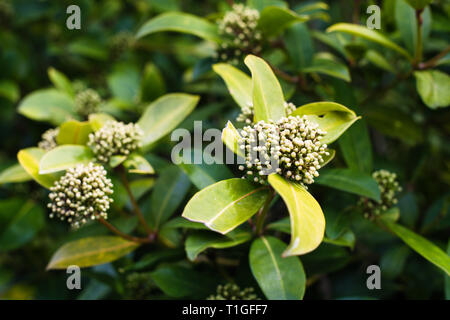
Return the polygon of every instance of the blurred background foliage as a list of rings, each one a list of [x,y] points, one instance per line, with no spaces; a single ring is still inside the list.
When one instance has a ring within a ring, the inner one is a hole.
[[[73,1],[0,0],[0,170],[16,163],[17,150],[35,145],[49,125],[33,121],[17,113],[16,109],[21,99],[34,90],[52,86],[47,72],[51,67],[61,71],[77,86],[95,88],[106,101],[105,111],[124,121],[135,121],[148,103],[167,92],[184,92],[202,95],[199,107],[179,126],[192,130],[192,120],[203,120],[203,128],[223,128],[228,119],[235,119],[239,111],[220,78],[211,71],[213,44],[185,34],[157,33],[138,40],[133,37],[144,22],[158,14],[170,11],[184,11],[213,20],[229,8],[226,1],[165,0],[93,1],[77,1],[82,13],[81,30],[68,30],[66,9]],[[414,54],[416,39],[410,26],[416,19],[404,0],[370,1],[329,0],[323,8],[310,12],[316,17],[297,30],[293,27],[279,37],[279,45],[265,50],[263,55],[270,63],[289,75],[303,69],[303,82],[298,86],[279,76],[286,98],[298,105],[313,101],[328,100],[343,103],[364,117],[355,127],[363,134],[367,123],[370,139],[361,138],[353,156],[360,160],[345,158],[339,152],[333,162],[335,167],[362,166],[362,170],[371,173],[372,169],[387,169],[397,173],[404,190],[399,199],[400,222],[431,240],[446,252],[450,226],[450,112],[448,108],[431,109],[424,104],[416,89],[416,82],[407,60],[376,44],[344,34],[330,36],[323,31],[336,22],[366,24],[368,4],[381,5],[382,32]],[[247,243],[229,250],[209,251],[193,264],[187,260],[183,245],[185,232],[168,230],[164,240],[149,251],[142,250],[112,263],[82,270],[82,292],[66,290],[66,272],[44,270],[51,256],[62,243],[88,235],[108,234],[102,226],[90,225],[72,233],[67,232],[66,226],[47,218],[46,192],[34,182],[0,185],[0,297],[6,299],[29,299],[172,298],[171,290],[163,290],[167,272],[173,281],[182,276],[190,282],[205,282],[188,297],[203,298],[215,293],[215,284],[231,277],[242,287],[257,286],[250,274],[246,255]],[[441,271],[405,246],[402,242],[363,218],[360,213],[345,209],[358,201],[355,195],[315,185],[310,189],[323,207],[327,220],[327,235],[336,238],[350,229],[356,240],[350,247],[323,243],[316,251],[301,257],[308,277],[306,299],[335,298],[424,299],[444,297],[445,276]],[[427,10],[424,38],[424,62],[449,47],[450,2],[435,0]],[[157,172],[170,167],[170,153],[173,143],[167,138],[157,145],[149,159]],[[367,291],[365,270],[369,264],[380,264],[382,271],[382,290]],[[197,189],[187,181],[174,196],[174,217],[179,216],[185,203]],[[327,70],[305,71],[313,59],[330,57],[336,63]],[[285,1],[294,12],[318,1]],[[449,54],[439,62],[439,69],[448,73]],[[283,213],[287,209],[278,201],[272,211]],[[130,230],[136,227],[136,222],[127,220],[122,228]],[[170,169],[156,179],[170,179]],[[167,266],[165,275],[155,268],[162,265]],[[116,192],[116,203],[126,203]],[[144,210],[153,204],[143,199]],[[6,232],[13,225],[18,232]],[[264,1],[253,0],[255,4],[264,5]],[[213,276],[198,278],[206,272]],[[347,148],[344,141],[338,147]]]

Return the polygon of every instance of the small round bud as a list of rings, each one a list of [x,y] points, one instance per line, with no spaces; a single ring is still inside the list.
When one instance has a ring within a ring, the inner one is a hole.
[[[226,283],[228,284],[218,286],[215,295],[210,295],[206,300],[260,300],[256,294],[254,288],[250,287],[241,290],[239,286],[235,284],[231,283]]]
[[[78,93],[75,97],[75,109],[77,113],[84,117],[86,117],[90,114],[98,112],[100,106],[102,102],[102,100],[100,96],[95,90],[91,89],[84,89]]]
[[[53,129],[49,129],[43,133],[41,137],[43,139],[38,143],[38,147],[46,151],[50,151],[57,146],[56,136],[57,137],[59,133],[59,128],[55,128]]]
[[[98,161],[105,163],[107,163],[112,155],[123,155],[127,156],[140,147],[143,134],[143,132],[138,125],[133,123],[125,124],[123,122],[111,121],[107,121],[103,127],[94,133],[89,134],[88,146],[92,149]]]
[[[383,169],[373,172],[372,176],[377,182],[379,187],[380,193],[380,201],[378,202],[372,199],[369,199],[365,197],[361,197],[358,202],[358,206],[365,212],[365,217],[372,219],[376,216],[381,214],[388,210],[394,206],[398,203],[398,199],[396,198],[396,194],[402,190],[397,180],[397,175],[386,170]]]
[[[51,209],[50,218],[56,217],[62,221],[67,221],[72,227],[77,228],[86,223],[87,219],[95,220],[101,217],[107,219],[107,212],[112,202],[113,185],[106,175],[106,171],[103,166],[90,163],[86,165],[81,164],[67,170],[66,174],[64,175],[51,187],[49,196],[50,202],[47,207]]]

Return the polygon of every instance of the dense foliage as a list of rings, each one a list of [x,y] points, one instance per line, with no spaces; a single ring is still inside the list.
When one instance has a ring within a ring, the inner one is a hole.
[[[9,299],[350,299],[441,299],[450,297],[450,143],[450,67],[450,2],[443,0],[327,1],[250,0],[246,1],[185,0],[79,1],[81,29],[67,29],[69,1],[0,0],[0,133],[0,298]],[[75,265],[81,267],[81,289],[68,290],[66,268]],[[381,289],[368,289],[369,265],[381,267]],[[379,28],[367,27],[378,18]]]

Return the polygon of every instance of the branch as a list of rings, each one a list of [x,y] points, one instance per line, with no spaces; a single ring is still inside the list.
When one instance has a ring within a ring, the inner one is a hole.
[[[450,46],[448,46],[441,52],[429,60],[423,63],[420,63],[419,65],[419,69],[425,69],[434,67],[439,61],[441,59],[447,55],[450,51]]]
[[[132,236],[122,232],[118,229],[112,225],[103,218],[99,217],[101,218],[98,218],[98,221],[106,227],[112,232],[121,237],[127,240],[138,243],[149,243],[153,242],[155,238],[153,234],[149,235],[149,237],[145,238],[141,238]]]
[[[142,212],[130,188],[124,167],[120,166],[118,169],[119,173],[120,176],[123,184],[129,197],[135,212],[140,222],[146,230],[149,236],[154,235],[155,232],[152,230],[146,221]]]

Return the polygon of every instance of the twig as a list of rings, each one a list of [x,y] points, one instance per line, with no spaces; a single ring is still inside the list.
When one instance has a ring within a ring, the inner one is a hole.
[[[112,232],[125,239],[133,242],[140,243],[149,243],[153,242],[155,238],[152,233],[148,238],[141,238],[132,236],[122,232],[118,229],[112,225],[103,218],[98,218],[98,221],[106,227]]]
[[[422,15],[423,9],[418,9],[420,10],[416,10],[417,30],[417,40],[415,56],[414,61],[414,67],[417,67],[420,63],[422,59],[423,46],[422,31],[422,26],[423,22]]]
[[[146,230],[149,236],[154,235],[154,232],[150,227],[146,221],[142,212],[130,188],[127,177],[126,178],[126,173],[123,166],[120,166],[118,169],[122,182],[124,186],[129,197],[135,212],[140,222]]]
[[[440,59],[441,59],[450,52],[450,46],[448,46],[441,52],[429,60],[423,63],[420,63],[419,65],[419,69],[425,69],[433,67],[438,63]]]
[[[261,235],[263,231],[264,223],[271,203],[275,195],[275,191],[272,189],[263,206],[259,211],[257,215],[256,225],[255,232],[257,235]]]

